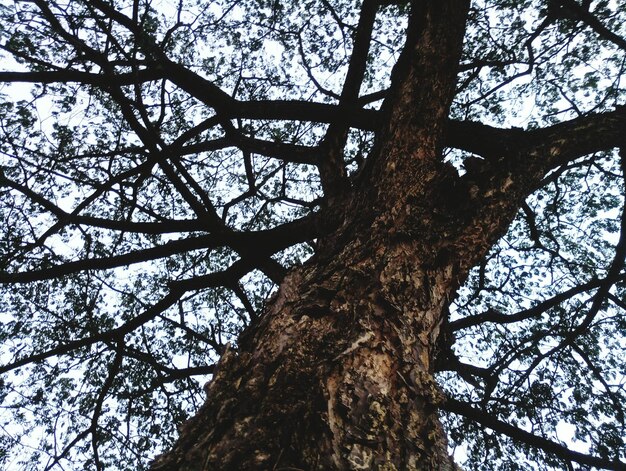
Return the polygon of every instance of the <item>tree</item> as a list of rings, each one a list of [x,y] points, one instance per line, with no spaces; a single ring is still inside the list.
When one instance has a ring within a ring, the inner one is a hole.
[[[230,469],[456,469],[448,449],[460,445],[466,469],[626,469],[624,334],[626,330],[626,256],[624,71],[626,67],[626,4],[622,1],[529,0],[511,1],[424,0],[408,2],[320,0],[293,2],[242,0],[155,2],[139,0],[33,0],[0,5],[4,96],[0,108],[0,209],[3,221],[0,247],[3,431],[0,458],[6,465],[54,469],[118,469],[189,470]]]

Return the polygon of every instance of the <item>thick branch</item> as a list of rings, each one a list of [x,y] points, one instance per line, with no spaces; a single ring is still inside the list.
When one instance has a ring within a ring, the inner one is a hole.
[[[262,257],[267,257],[283,249],[298,243],[313,239],[318,236],[320,227],[316,223],[317,217],[307,217],[267,230],[248,232],[235,232],[212,234],[173,241],[158,246],[114,256],[74,261],[41,270],[17,273],[10,273],[0,272],[0,284],[17,283],[25,283],[56,278],[66,275],[87,270],[102,270],[139,263],[166,257],[198,249],[213,249],[218,247],[227,246],[232,248],[249,259],[253,259],[263,267],[273,274],[272,279],[280,277],[275,266],[268,261],[261,262]]]
[[[543,158],[548,160],[552,169],[583,156],[596,152],[609,150],[621,146],[624,141],[624,129],[626,129],[626,107],[619,107],[614,111],[588,115],[577,118],[542,129],[526,131],[524,139],[521,143],[527,155]]]
[[[376,1],[366,0],[362,3],[361,12],[354,40],[354,46],[339,102],[340,106],[355,107],[366,68],[368,55],[374,23],[378,6]],[[339,195],[347,188],[346,171],[343,159],[343,150],[348,135],[349,125],[345,122],[341,123],[335,122],[328,129],[323,141],[323,146],[326,151],[319,165],[321,182],[326,196],[332,199],[334,195]]]
[[[480,155],[488,159],[506,158],[510,154],[540,155],[544,158],[552,160],[552,167],[561,165],[579,157],[595,152],[607,150],[620,146],[623,140],[623,131],[626,127],[626,107],[620,107],[613,111],[583,116],[541,129],[525,131],[521,128],[505,129],[469,121],[449,121],[446,145]]]
[[[519,128],[505,129],[470,121],[449,121],[445,141],[446,146],[460,149],[489,158],[505,157],[512,152],[537,153],[541,150],[549,150],[548,155],[554,155],[554,166],[563,164],[578,157],[599,151],[609,150],[622,144],[622,131],[626,126],[626,108],[621,107],[613,111],[587,115],[541,129],[525,131]],[[278,100],[241,102],[229,98],[224,117],[235,118],[281,120],[297,120],[323,123],[344,122],[355,128],[377,131],[382,118],[382,113],[376,110],[300,101],[282,101]],[[191,72],[194,77],[188,75],[185,90],[200,99],[205,98],[210,105],[213,100],[211,95],[203,85],[211,83]]]
[[[114,83],[119,86],[130,85],[162,79],[164,75],[163,72],[155,68],[148,68],[129,73],[122,73],[113,75],[107,74],[97,74],[73,70],[40,71],[32,72],[0,72],[0,82],[9,83],[17,83],[15,82],[48,84],[55,83],[78,83],[103,87],[107,87]]]
[[[574,19],[580,20],[588,26],[603,39],[611,42],[626,52],[626,40],[607,28],[594,14],[585,8],[584,8],[577,2],[573,0],[552,0],[562,11],[562,16],[566,18],[570,17]]]
[[[88,270],[104,270],[153,260],[200,249],[212,249],[217,247],[220,238],[212,235],[195,237],[168,242],[162,245],[146,249],[133,251],[119,255],[74,261],[41,270],[16,273],[6,273],[0,272],[0,284],[15,283],[26,283],[56,278],[70,274]]]
[[[319,162],[319,158],[320,150],[317,148],[294,144],[267,141],[262,139],[252,138],[239,134],[235,136],[229,134],[227,137],[217,139],[188,145],[181,148],[177,155],[186,155],[218,150],[230,147],[236,147],[244,151],[275,158],[288,162],[315,165]]]
[[[487,157],[495,158],[505,156],[512,151],[537,152],[541,149],[548,149],[556,158],[555,166],[593,152],[614,148],[621,144],[621,131],[626,125],[626,112],[623,107],[615,111],[588,115],[542,129],[527,131],[520,129],[504,129],[469,121],[449,121],[445,145]],[[159,69],[140,71],[146,81],[150,77],[159,78],[162,74],[193,96],[216,109],[223,118],[282,120],[297,120],[324,123],[339,123],[366,130],[378,130],[382,116],[379,111],[353,105],[345,106],[292,100],[240,101],[232,98],[209,81],[180,65],[169,62],[165,72]],[[306,163],[317,163],[308,153],[314,153],[312,148],[279,143],[273,143],[244,137],[236,138],[231,137],[233,144],[244,149],[280,158],[284,155],[287,161]],[[28,81],[45,83],[53,77],[61,77],[64,72],[15,73],[11,72],[0,73],[0,77],[12,75],[30,77]],[[227,142],[196,144],[184,148],[184,154],[220,148]],[[76,72],[83,82],[97,84],[101,81],[110,80],[107,76]],[[131,74],[120,74],[116,83],[120,85],[126,82],[133,83]]]

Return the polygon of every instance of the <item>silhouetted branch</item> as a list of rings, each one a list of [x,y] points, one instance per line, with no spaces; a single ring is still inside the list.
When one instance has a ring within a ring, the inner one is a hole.
[[[28,364],[41,361],[56,356],[66,354],[75,350],[93,345],[100,342],[112,342],[121,341],[125,335],[133,331],[142,325],[153,319],[160,313],[175,303],[185,291],[172,291],[152,306],[136,317],[116,328],[80,339],[67,342],[44,352],[36,353],[9,363],[0,367],[0,374],[7,372]]]
[[[548,310],[577,295],[600,287],[606,285],[611,285],[617,281],[622,281],[626,280],[626,273],[615,279],[593,279],[588,282],[575,286],[544,301],[531,308],[512,314],[504,314],[494,309],[490,309],[480,314],[470,316],[456,320],[450,323],[450,329],[454,331],[467,328],[487,322],[492,322],[500,324],[506,324],[525,320],[538,317]]]
[[[441,406],[442,409],[465,417],[493,430],[498,433],[506,435],[514,440],[545,451],[565,460],[570,460],[583,465],[594,466],[603,469],[621,471],[626,470],[626,463],[601,458],[574,451],[556,442],[540,437],[502,421],[474,407],[467,403],[450,398],[446,398]]]

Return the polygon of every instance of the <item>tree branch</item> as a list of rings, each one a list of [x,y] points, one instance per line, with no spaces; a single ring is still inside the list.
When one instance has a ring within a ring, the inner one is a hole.
[[[606,285],[611,285],[617,281],[622,281],[626,280],[626,273],[615,279],[593,279],[585,283],[575,286],[544,301],[531,308],[512,314],[505,314],[495,310],[490,309],[480,314],[470,316],[453,321],[448,325],[452,331],[464,329],[487,322],[492,322],[500,324],[505,324],[517,322],[537,317],[548,310],[577,295]]]
[[[0,272],[0,284],[23,283],[52,279],[66,275],[88,270],[104,270],[153,260],[200,249],[214,249],[218,247],[227,246],[232,248],[245,257],[256,260],[260,268],[268,271],[270,278],[275,281],[281,279],[284,274],[284,269],[268,260],[262,262],[261,257],[267,257],[283,249],[298,243],[313,239],[319,236],[321,227],[316,223],[320,216],[313,215],[266,230],[247,232],[235,232],[211,234],[172,241],[158,246],[114,256],[74,261],[41,270],[15,273]]]
[[[103,469],[99,456],[98,447],[98,420],[102,411],[104,401],[111,388],[116,377],[120,370],[122,363],[124,357],[117,347],[116,352],[113,362],[109,365],[107,377],[99,393],[94,407],[90,427],[90,431],[92,439],[92,447],[96,469],[100,471]]]
[[[355,34],[353,49],[339,102],[339,107],[356,107],[359,93],[366,69],[371,39],[378,6],[377,2],[373,0],[365,0],[362,4],[359,20]],[[325,196],[331,199],[347,190],[348,184],[344,159],[344,148],[348,135],[349,125],[345,122],[340,123],[335,122],[330,125],[322,142],[321,146],[325,151],[319,165],[320,177]]]
[[[584,8],[574,0],[552,0],[561,10],[566,11],[567,18],[570,18],[580,20],[588,26],[603,39],[611,42],[626,52],[626,40],[610,30],[593,14],[588,10]]]
[[[79,272],[90,270],[104,270],[167,257],[178,254],[200,249],[213,249],[224,243],[219,236],[206,235],[167,242],[168,243],[146,249],[133,251],[119,255],[81,260],[69,262],[45,269],[15,273],[8,273],[0,272],[0,284],[26,283],[52,279]]]
[[[45,71],[21,72],[0,72],[0,82],[9,83],[39,83],[43,84],[60,83],[70,83],[74,82],[82,84],[97,86],[103,88],[107,87],[114,83],[119,86],[123,86],[136,84],[158,80],[164,78],[164,73],[156,68],[146,68],[135,72],[115,74],[97,74],[67,69],[68,70]]]
[[[0,374],[2,374],[28,364],[41,361],[56,356],[66,354],[75,350],[93,345],[100,342],[105,342],[116,341],[152,319],[175,303],[181,297],[184,292],[183,290],[171,290],[168,294],[155,304],[136,317],[116,328],[77,340],[67,342],[44,352],[33,354],[0,367]]]
[[[541,129],[525,131],[521,128],[505,129],[469,121],[449,121],[446,145],[485,157],[488,160],[497,160],[511,154],[525,154],[544,158],[550,161],[552,167],[564,164],[576,158],[595,152],[612,149],[621,145],[623,141],[623,131],[626,127],[626,107],[619,107],[613,111],[587,115]]]
[[[626,463],[618,461],[613,461],[573,451],[562,445],[553,441],[540,437],[502,421],[488,414],[473,407],[470,404],[447,397],[441,406],[442,409],[455,414],[461,415],[495,431],[495,432],[506,435],[514,440],[539,449],[552,454],[560,458],[573,461],[585,465],[594,466],[603,469],[621,471],[626,470]]]

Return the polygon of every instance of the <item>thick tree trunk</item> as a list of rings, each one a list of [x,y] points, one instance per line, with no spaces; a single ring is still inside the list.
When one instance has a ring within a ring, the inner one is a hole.
[[[446,450],[446,442],[437,416],[438,390],[432,378],[432,362],[444,305],[453,282],[450,267],[427,274],[416,268],[422,264],[414,256],[416,251],[413,243],[397,243],[391,248],[366,246],[355,242],[327,263],[312,263],[290,273],[263,319],[242,339],[238,352],[228,351],[221,360],[214,378],[207,388],[207,402],[195,418],[184,426],[178,446],[159,469],[202,470],[225,469],[451,469]]]
[[[496,196],[507,182],[506,176],[493,179],[471,198],[454,171],[441,163],[441,144],[454,86],[468,4],[465,0],[415,2],[409,25],[407,44],[392,77],[392,94],[383,106],[388,120],[354,194],[329,210],[344,213],[342,226],[320,243],[321,251],[305,265],[289,272],[258,324],[251,326],[241,338],[237,349],[225,352],[207,389],[207,401],[197,415],[182,427],[180,439],[173,450],[155,461],[153,470],[280,469],[389,469],[440,470],[453,469],[437,410],[442,396],[433,378],[433,365],[441,338],[449,301],[466,274],[507,226],[515,211],[516,203],[505,204]]]

